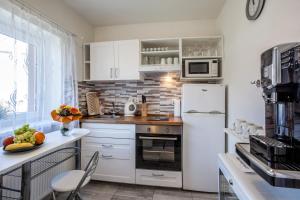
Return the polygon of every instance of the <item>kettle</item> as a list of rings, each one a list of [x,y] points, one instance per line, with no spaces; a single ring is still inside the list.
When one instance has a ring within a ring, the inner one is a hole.
[[[127,116],[134,116],[137,110],[137,103],[136,105],[137,99],[133,97],[129,97],[128,101],[125,103],[124,110],[124,115]]]

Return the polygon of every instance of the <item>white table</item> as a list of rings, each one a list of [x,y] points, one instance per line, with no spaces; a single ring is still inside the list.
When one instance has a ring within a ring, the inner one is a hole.
[[[247,173],[243,172],[241,168],[232,161],[233,157],[238,155],[230,154],[220,154],[218,159],[219,163],[219,167],[225,176],[227,178],[231,180],[231,186],[237,196],[241,200],[300,200],[300,189],[285,188],[277,187],[272,186],[268,183],[256,173]]]
[[[30,162],[48,154],[64,146],[80,140],[83,137],[89,133],[89,129],[83,129],[77,128],[72,130],[72,134],[69,136],[64,136],[58,131],[53,132],[46,134],[46,139],[43,145],[37,149],[31,151],[19,153],[10,153],[4,152],[1,148],[0,153],[0,176],[6,173],[22,166],[22,180],[23,184],[22,185],[23,188],[21,190],[23,194],[22,195],[24,200],[30,200]]]

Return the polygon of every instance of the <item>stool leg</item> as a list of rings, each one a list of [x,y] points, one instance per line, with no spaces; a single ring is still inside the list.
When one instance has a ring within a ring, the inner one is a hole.
[[[79,192],[78,192],[76,196],[77,198],[75,199],[82,200],[82,198]]]
[[[56,200],[55,191],[52,191],[52,199],[55,200]]]

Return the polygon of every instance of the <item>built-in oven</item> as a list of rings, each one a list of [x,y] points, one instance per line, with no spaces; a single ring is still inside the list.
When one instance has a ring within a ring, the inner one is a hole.
[[[219,75],[219,60],[217,59],[185,59],[184,62],[183,72],[183,76],[187,78],[195,78],[214,77],[218,77]]]
[[[136,168],[139,169],[162,170],[173,171],[181,171],[181,163],[182,157],[181,153],[182,139],[182,126],[154,125],[136,125]]]

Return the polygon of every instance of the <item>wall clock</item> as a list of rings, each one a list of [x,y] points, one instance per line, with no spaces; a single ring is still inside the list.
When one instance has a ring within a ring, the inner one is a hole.
[[[260,15],[263,9],[265,2],[265,0],[247,0],[246,13],[247,18],[250,20],[256,20]]]

